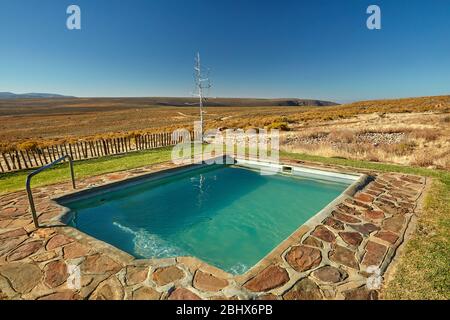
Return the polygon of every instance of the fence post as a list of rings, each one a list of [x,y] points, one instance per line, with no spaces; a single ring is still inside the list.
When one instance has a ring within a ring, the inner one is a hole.
[[[94,157],[98,157],[94,144],[94,143],[92,140],[90,143],[91,153],[93,153]]]
[[[58,158],[58,154],[55,154],[55,147],[56,146],[52,145],[48,147],[47,148],[47,152],[50,159],[50,161],[56,160]]]
[[[106,148],[108,156],[110,153],[111,155],[110,143],[109,139],[105,139]]]
[[[28,163],[27,165],[26,159],[22,151],[23,150],[19,150],[19,152],[21,156],[24,163],[24,167],[27,169],[29,168]]]
[[[104,140],[102,138],[101,143],[103,147],[103,154],[106,155],[107,155],[106,144]]]
[[[42,159],[41,152],[40,148],[37,148],[36,150],[36,154],[40,164],[41,167],[42,165],[43,167],[44,163]]]
[[[36,149],[33,149],[31,152],[33,158],[35,162],[35,165],[36,167],[39,166],[38,159],[36,157]]]
[[[73,154],[72,147],[71,143],[68,143],[69,148],[69,152],[72,159],[74,159]]]
[[[107,141],[106,139],[107,143],[109,154],[114,154],[113,150],[112,145],[111,139],[107,139]]]
[[[11,172],[11,168],[7,159],[4,153],[2,153],[2,156],[5,162],[6,166],[9,172],[10,170]]]
[[[27,150],[25,150],[25,152],[27,156],[28,162],[29,160],[30,167],[33,167],[33,164],[29,154],[29,151]]]
[[[63,145],[62,145],[66,156],[67,155],[69,154],[68,151],[67,147],[65,142],[64,141]]]
[[[100,157],[102,154],[101,146],[99,141],[95,141],[97,152]]]
[[[20,159],[19,152],[16,150],[15,149],[15,154],[16,156],[19,169],[20,170],[22,169],[22,165]]]

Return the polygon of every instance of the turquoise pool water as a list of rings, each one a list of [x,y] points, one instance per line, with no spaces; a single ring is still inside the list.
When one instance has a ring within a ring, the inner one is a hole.
[[[71,225],[86,233],[111,244],[139,258],[161,257],[171,257],[185,255],[194,256],[231,273],[238,274],[243,273],[265,256],[300,226],[344,191],[349,184],[323,181],[283,175],[263,176],[256,171],[240,167],[215,165],[175,174],[170,177],[150,180],[113,189],[104,193],[62,203],[71,210],[72,216]]]

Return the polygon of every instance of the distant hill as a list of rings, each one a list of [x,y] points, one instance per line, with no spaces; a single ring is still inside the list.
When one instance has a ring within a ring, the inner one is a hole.
[[[71,96],[66,96],[57,94],[45,93],[33,93],[17,94],[9,92],[0,92],[0,99],[41,99],[62,98],[75,98]]]
[[[14,100],[14,105],[18,105],[20,99],[24,99],[24,104],[29,105],[30,102],[25,99],[36,99],[32,102],[37,106],[39,105],[46,106],[51,106],[55,104],[59,106],[64,105],[68,106],[72,104],[80,105],[81,104],[88,104],[91,106],[107,105],[129,107],[164,106],[183,107],[198,106],[198,98],[186,97],[128,97],[106,98],[99,97],[97,98],[77,98],[54,94],[37,93],[21,94],[15,94],[7,92],[0,92],[0,100]],[[272,99],[252,98],[223,98],[218,97],[214,98],[209,98],[205,99],[204,105],[208,107],[256,107],[287,106],[298,107],[305,106],[331,106],[338,105],[338,103],[328,101],[309,99],[287,98]]]
[[[222,98],[219,97],[215,98],[205,98],[205,106],[244,106],[248,107],[253,106],[257,106],[261,107],[268,106],[328,106],[337,105],[337,103],[328,101],[309,99],[287,98],[272,99],[254,98]],[[159,97],[152,98],[135,98],[138,99],[144,99],[149,103],[154,105],[169,106],[183,106],[198,105],[198,98],[181,98]]]
[[[204,105],[211,107],[250,107],[287,106],[331,106],[338,105],[338,103],[328,101],[309,99],[287,98],[270,99],[258,98],[227,98],[215,97],[213,98],[205,98]],[[181,107],[198,106],[198,98],[186,97],[130,97],[100,98],[79,98],[72,100],[77,103],[81,100],[93,103],[109,103],[139,106],[170,106]]]

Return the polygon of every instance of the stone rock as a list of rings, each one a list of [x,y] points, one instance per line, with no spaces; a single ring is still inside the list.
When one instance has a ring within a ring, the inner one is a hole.
[[[220,296],[217,296],[207,297],[212,300],[224,301],[228,301],[239,300],[239,298],[240,297],[236,296],[227,297],[223,295],[218,295]],[[263,300],[265,299],[260,299],[260,297],[266,296],[264,295],[256,298],[256,300]],[[270,295],[269,293],[268,295]]]
[[[333,242],[335,239],[335,237],[333,233],[325,227],[323,226],[319,226],[310,234],[313,235],[315,237],[327,242]]]
[[[354,197],[357,200],[364,202],[369,203],[373,202],[374,198],[374,197],[366,193],[360,193]]]
[[[160,293],[154,289],[149,287],[143,286],[133,291],[132,295],[132,299],[135,300],[157,300],[160,298],[161,294],[162,293]]]
[[[359,246],[361,243],[363,239],[362,235],[360,233],[354,232],[340,232],[339,234],[340,236],[343,240],[346,243],[353,246]]]
[[[0,219],[0,229],[6,229],[13,220],[9,219]]]
[[[6,278],[7,278],[11,285],[14,290],[22,294],[26,293],[32,290],[40,281],[42,277],[41,270],[36,265],[27,263],[10,263],[0,267],[0,274]]]
[[[401,180],[415,184],[419,184],[419,185],[423,184],[424,180],[424,178],[419,176],[405,175],[406,176],[401,176],[400,179]]]
[[[109,174],[108,177],[109,180],[119,180],[123,179],[127,176],[126,173],[115,173],[113,174]]]
[[[47,251],[33,256],[32,259],[33,261],[37,262],[41,262],[48,261],[53,259],[58,255],[53,251]]]
[[[318,248],[322,248],[323,246],[322,242],[314,237],[308,236],[303,242],[303,244],[310,246],[316,247]]]
[[[354,208],[349,206],[342,203],[338,205],[337,208],[343,212],[343,213],[351,215],[361,215],[361,212]]]
[[[201,272],[203,271],[198,270],[195,274],[193,282],[194,287],[201,290],[206,291],[216,292],[219,291],[228,285],[228,281],[224,279],[221,279],[209,273]]]
[[[283,300],[322,300],[322,295],[319,288],[316,283],[308,278],[304,278],[296,283],[290,290],[283,295]]]
[[[71,239],[64,235],[60,234],[53,236],[47,243],[46,246],[47,251],[48,250],[52,250],[58,247],[60,247],[66,244],[73,242],[73,239]]]
[[[378,300],[378,292],[374,290],[369,290],[364,286],[361,287],[349,290],[343,292],[346,301],[347,300]]]
[[[378,178],[377,180],[379,181],[373,181],[370,185],[370,187],[374,189],[384,191],[382,192],[386,191],[384,189],[386,184],[388,184],[384,181],[381,180],[383,179]]]
[[[25,230],[26,229],[21,228],[6,232],[0,234],[0,240],[2,240],[8,238],[14,238],[22,236],[27,234]]]
[[[98,285],[98,286],[89,298],[91,300],[119,300],[123,299],[124,295],[124,290],[119,280],[114,276],[112,276]]]
[[[69,244],[63,248],[63,252],[65,260],[66,259],[73,259],[85,256],[89,253],[89,248],[77,242],[72,242],[74,243]]]
[[[383,223],[383,229],[386,230],[396,233],[398,233],[402,230],[405,223],[405,219],[403,216],[399,215],[386,219]]]
[[[375,189],[376,188],[370,188],[366,190],[366,194],[367,193],[375,197],[381,196],[380,195],[384,192],[383,191]]]
[[[57,292],[38,298],[38,300],[80,300],[81,298],[78,294],[72,291],[68,290],[64,290],[64,291]]]
[[[396,207],[396,203],[397,199],[391,195],[390,194],[386,194],[381,196],[377,199],[377,200],[382,203],[383,203],[392,207]]]
[[[23,259],[37,252],[43,246],[41,241],[33,241],[24,244],[20,246],[16,249],[8,256],[8,260],[11,261],[15,261]]]
[[[413,203],[402,201],[398,201],[398,204],[402,209],[406,209],[406,211],[401,210],[403,211],[401,212],[405,212],[404,213],[413,211],[415,207],[415,204]]]
[[[8,228],[12,229],[15,228],[23,228],[28,227],[32,222],[32,220],[30,219],[15,219],[11,221],[11,222],[8,226]]]
[[[366,209],[370,209],[371,207],[371,205],[367,203],[362,202],[353,198],[346,198],[344,202],[348,204],[349,204],[360,207]],[[370,192],[366,191],[365,191],[367,194],[372,195]]]
[[[82,274],[81,277],[81,288],[79,291],[80,296],[84,299],[87,299],[99,285],[99,284],[108,279],[111,275],[110,273],[106,273],[108,274],[101,275],[97,275],[91,276]]]
[[[321,260],[321,254],[320,250],[305,246],[301,245],[299,246],[295,246],[291,248],[285,257],[286,260],[292,268],[298,272],[302,272],[316,267],[320,264]]]
[[[184,272],[182,270],[175,266],[167,266],[169,267],[164,267],[156,269],[153,273],[153,279],[158,286],[163,286],[181,279],[185,276]]]
[[[248,281],[244,286],[247,289],[254,292],[263,292],[268,291],[272,289],[277,288],[283,285],[289,281],[289,277],[287,271],[279,266],[275,265],[271,265],[265,269],[253,278]]]
[[[41,239],[46,239],[51,238],[49,237],[55,233],[55,231],[54,230],[47,228],[42,228],[35,230],[32,235],[33,237]]]
[[[61,214],[60,210],[56,209],[57,210],[49,210],[39,216],[39,220],[45,223],[50,221]]]
[[[49,263],[45,266],[45,276],[44,281],[47,286],[51,288],[57,287],[58,286],[62,284],[67,280],[68,276],[67,270],[67,266],[65,262],[61,260],[57,261],[53,261]]]
[[[399,237],[395,234],[389,231],[380,231],[374,236],[388,242],[392,244],[395,244]]]
[[[337,211],[333,211],[332,215],[337,219],[343,222],[352,223],[359,223],[361,220],[354,217]]]
[[[323,282],[332,283],[337,283],[342,281],[346,279],[348,275],[345,271],[337,269],[337,268],[330,266],[325,266],[313,272],[312,275],[316,278]]]
[[[94,281],[94,277],[92,276],[81,275],[81,283],[80,283],[82,287],[84,287],[88,286]],[[101,281],[102,280],[98,281],[101,282]]]
[[[372,209],[371,204],[362,202],[358,200],[354,199],[346,199],[350,201],[350,203],[356,206],[366,209]],[[369,193],[368,193],[369,195],[371,194]]]
[[[0,214],[3,217],[15,217],[13,216],[17,215],[18,211],[16,207],[11,207],[3,209],[2,210]]]
[[[144,282],[146,280],[148,273],[148,267],[127,267],[126,272],[126,281],[127,285],[136,285],[136,284]]]
[[[26,238],[24,235],[23,237],[17,238],[8,238],[4,240],[0,241],[0,256],[6,255],[6,254],[14,249],[23,242]]]
[[[324,225],[326,225],[336,230],[343,230],[344,228],[344,224],[341,222],[337,220],[330,217],[328,217],[323,221]]]
[[[171,293],[168,299],[169,300],[201,300],[201,298],[200,297],[189,290],[184,288],[177,288]]]
[[[401,215],[407,214],[409,212],[408,208],[398,207],[395,204],[389,203],[386,201],[383,202],[379,201],[378,200],[377,205],[381,210],[382,210],[389,214],[396,215],[400,214]]]
[[[350,227],[366,236],[371,235],[369,234],[375,231],[380,230],[380,228],[370,223],[365,223],[367,224],[359,225],[350,225],[352,226]]]
[[[120,270],[121,266],[116,262],[112,259],[105,255],[99,254],[94,254],[96,255],[91,255],[87,257],[85,261],[81,265],[81,271],[87,274],[103,274],[109,272],[116,272]]]
[[[383,212],[384,211],[374,210],[367,210],[364,214],[365,218],[369,220],[380,220],[384,218],[385,216]]]
[[[270,294],[266,294],[259,296],[255,299],[260,300],[278,300],[278,297],[276,295]]]
[[[384,256],[387,251],[387,247],[385,246],[372,241],[369,241],[366,246],[365,251],[366,249],[366,255],[365,253],[363,261],[362,263],[367,266],[379,266],[383,260]]]
[[[0,289],[0,301],[3,300],[7,300],[8,298],[8,296],[3,292],[1,288]]]
[[[333,249],[330,253],[329,256],[330,260],[334,261],[334,262],[342,264],[346,266],[354,269],[359,270],[359,266],[357,261],[356,260],[354,252],[349,249],[346,248],[338,245],[335,245]]]

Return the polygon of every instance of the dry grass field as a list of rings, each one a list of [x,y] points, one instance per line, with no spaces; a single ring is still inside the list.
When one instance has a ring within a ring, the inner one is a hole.
[[[91,138],[97,136],[124,135],[132,134],[139,131],[144,132],[152,132],[171,131],[175,128],[192,126],[194,120],[198,120],[198,100],[191,98],[83,98],[71,99],[28,99],[0,100],[0,141],[4,147],[14,146],[23,142],[34,141],[41,143],[54,142],[70,139]],[[205,117],[212,126],[218,123],[229,123],[235,119],[253,119],[257,117],[272,117],[276,118],[278,114],[292,113],[309,105],[316,106],[335,104],[326,101],[289,99],[219,99],[208,99]]]
[[[282,147],[287,151],[304,153],[329,157],[340,157],[348,159],[393,163],[432,168],[437,168],[450,170],[450,115],[447,113],[429,112],[375,114],[362,114],[346,119],[326,121],[313,125],[298,126],[296,130],[285,134],[282,140]]]
[[[430,97],[356,102],[351,104],[339,105],[313,100],[280,99],[276,100],[252,99],[213,99],[209,101],[205,116],[207,128],[276,128],[284,130],[282,140],[282,149],[319,155],[450,169],[450,96]],[[24,148],[30,145],[43,145],[66,141],[115,136],[127,136],[145,132],[171,131],[177,128],[192,128],[193,122],[198,119],[198,108],[194,106],[195,100],[183,98],[79,98],[81,99],[7,100],[0,101],[0,147],[4,150],[14,148]]]

